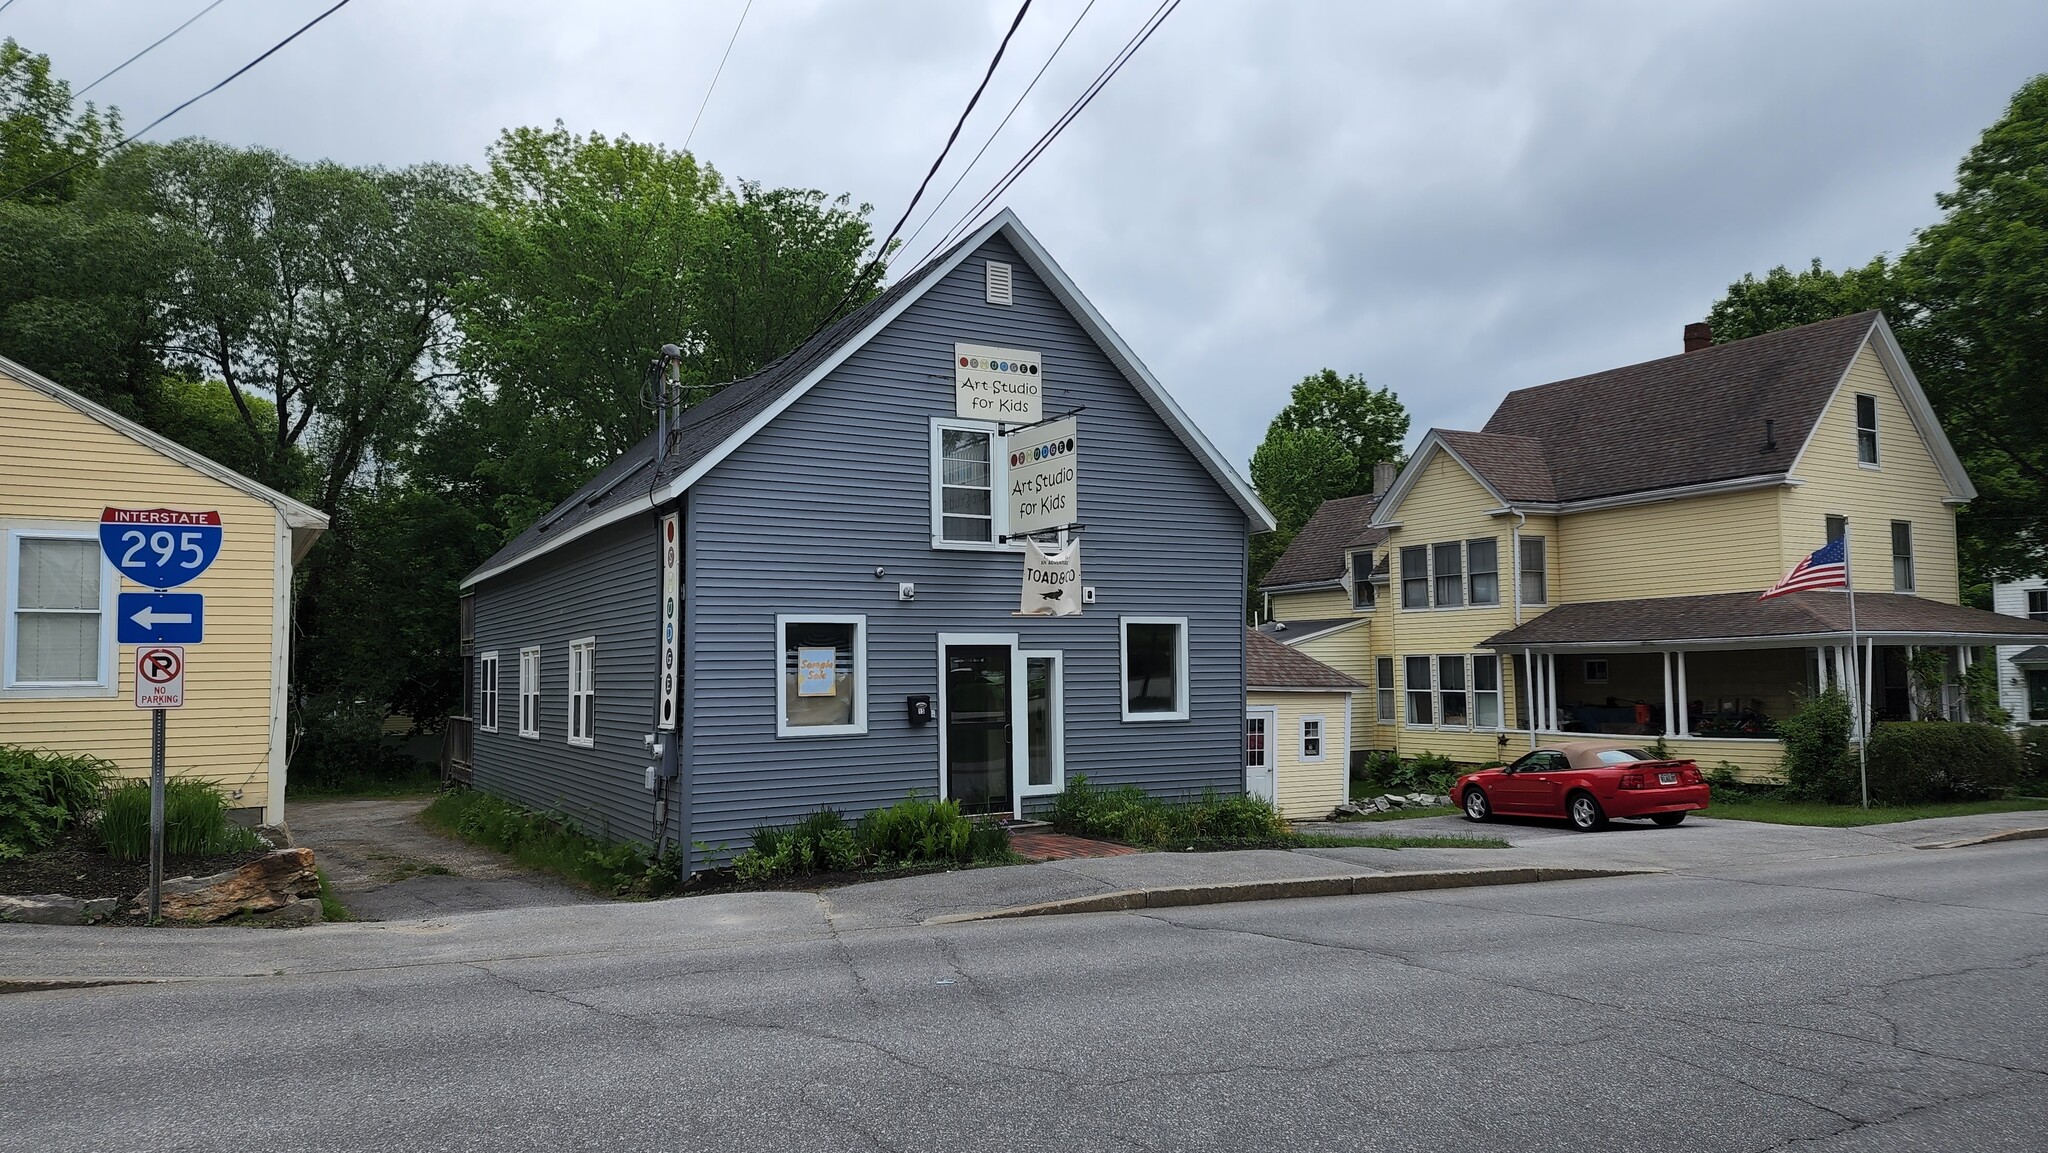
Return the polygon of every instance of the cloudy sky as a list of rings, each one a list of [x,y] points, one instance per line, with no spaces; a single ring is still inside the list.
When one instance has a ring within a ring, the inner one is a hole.
[[[2048,67],[2048,3],[2010,2],[1553,3],[1188,0],[1005,198],[1216,441],[1241,467],[1295,380],[1326,365],[1396,389],[1415,415],[1415,426],[1477,427],[1507,389],[1674,353],[1682,331],[1740,274],[1817,257],[1834,267],[1904,248],[1965,151],[2023,81]],[[201,135],[351,163],[479,162],[501,127],[552,122],[682,146],[746,0],[355,0],[304,37],[152,136]],[[729,177],[851,193],[885,229],[900,214],[1015,12],[1017,0],[754,0],[691,147]],[[137,127],[251,59],[333,0],[227,0],[185,32],[92,92]],[[205,6],[208,0],[13,0],[0,25],[80,87]],[[911,254],[919,252],[1059,116],[1154,10],[1155,0],[1100,0]],[[953,181],[1088,2],[1036,0],[926,206]]]

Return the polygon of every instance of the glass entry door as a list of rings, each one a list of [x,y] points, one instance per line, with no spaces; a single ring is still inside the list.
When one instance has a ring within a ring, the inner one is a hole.
[[[1007,645],[946,645],[944,662],[946,673],[943,722],[946,740],[946,793],[968,813],[1009,812],[1013,806],[1012,702],[1014,649]]]

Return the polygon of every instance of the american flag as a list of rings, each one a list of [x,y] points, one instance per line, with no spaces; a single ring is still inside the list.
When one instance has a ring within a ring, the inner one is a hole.
[[[1805,558],[1775,585],[1761,594],[1759,600],[1767,599],[1794,592],[1847,586],[1849,578],[1844,539],[1840,538],[1831,541]]]

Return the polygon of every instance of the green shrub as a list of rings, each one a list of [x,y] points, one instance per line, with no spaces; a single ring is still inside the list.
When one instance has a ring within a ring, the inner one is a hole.
[[[1851,713],[1847,699],[1838,689],[1831,688],[1806,699],[1777,726],[1785,748],[1781,768],[1789,799],[1841,804],[1857,800],[1860,791],[1855,763],[1850,754]]]
[[[567,878],[597,892],[613,896],[649,896],[670,893],[680,883],[681,861],[679,850],[654,859],[643,847],[628,841],[612,841],[587,834],[562,817],[531,811],[491,794],[461,788],[442,791],[421,814],[424,822],[471,842],[505,853],[523,865]]]
[[[1400,767],[1399,754],[1392,750],[1372,750],[1365,752],[1352,773],[1352,777],[1373,786],[1382,786]]]
[[[751,847],[734,860],[734,869],[741,880],[751,882],[823,871],[841,871],[858,867],[861,855],[853,831],[847,827],[839,812],[825,808],[787,827],[760,826],[753,831]]]
[[[1993,660],[1978,660],[1969,667],[1963,678],[1963,692],[1969,717],[1973,721],[2000,727],[2011,725],[2013,719],[2012,714],[2001,705],[1997,674],[1997,662]]]
[[[2020,740],[2023,783],[2036,795],[2040,795],[2040,791],[2048,788],[2048,725],[2035,725],[2022,729]]]
[[[427,785],[432,775],[430,768],[404,750],[383,730],[387,714],[383,706],[323,695],[315,697],[294,712],[300,735],[289,767],[288,788],[292,795],[388,791],[389,787]]]
[[[260,849],[262,842],[252,833],[228,819],[229,800],[217,786],[209,782],[175,777],[164,784],[164,852],[166,856],[207,856]],[[150,839],[150,784],[146,781],[126,781],[106,794],[99,823],[99,834],[110,855],[117,859],[138,860],[148,856]]]
[[[1424,792],[1435,794],[1446,794],[1458,775],[1456,764],[1446,756],[1425,752],[1404,761],[1395,752],[1388,750],[1374,750],[1366,755],[1363,769],[1358,776],[1372,792],[1402,794]]]
[[[743,881],[751,883],[821,872],[845,871],[865,867],[896,867],[938,864],[996,863],[1012,859],[1008,832],[992,819],[975,820],[962,814],[957,801],[927,801],[913,794],[897,804],[872,811],[850,829],[837,812],[824,808],[791,825],[756,827],[750,848],[734,859],[735,874]]]
[[[1063,831],[1152,847],[1183,847],[1221,842],[1269,842],[1288,838],[1288,826],[1270,802],[1246,795],[1222,796],[1209,789],[1194,801],[1173,803],[1128,785],[1107,791],[1094,789],[1082,774],[1074,776],[1047,814],[1049,822]]]
[[[2020,779],[2020,756],[2017,744],[2003,729],[1991,724],[1932,722],[1892,722],[1876,725],[1867,748],[1868,776],[1872,802],[1891,805],[1987,798],[2002,793]]]
[[[97,806],[103,789],[119,770],[112,763],[95,757],[61,754],[13,746],[0,746],[0,860],[48,847],[67,828],[83,822]]]

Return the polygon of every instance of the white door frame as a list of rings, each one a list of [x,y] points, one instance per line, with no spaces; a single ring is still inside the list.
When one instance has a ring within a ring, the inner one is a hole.
[[[1024,675],[1017,677],[1020,687],[1018,721],[1014,732],[1021,732],[1022,738],[1014,743],[1022,755],[1013,755],[1013,818],[1022,820],[1022,801],[1027,797],[1056,795],[1064,791],[1064,650],[1050,649],[1019,649],[1015,655],[1016,665]],[[1032,786],[1029,782],[1029,766],[1031,743],[1028,715],[1028,662],[1033,659],[1050,659],[1052,663],[1049,685],[1052,782],[1045,786]]]
[[[1011,652],[1011,731],[1010,754],[1012,777],[1013,811],[1019,807],[1015,784],[1018,759],[1017,726],[1023,715],[1025,700],[1023,680],[1018,675],[1018,633],[945,633],[936,636],[937,684],[937,706],[934,719],[938,728],[937,795],[940,800],[948,799],[947,762],[947,744],[948,718],[946,650],[950,646],[1007,647]]]
[[[1251,772],[1246,739],[1252,719],[1256,717],[1265,722],[1265,742],[1266,770],[1272,781],[1272,789],[1267,799],[1278,805],[1278,708],[1274,706],[1248,706],[1245,711],[1245,727],[1240,736],[1240,760],[1243,766],[1245,793],[1256,796],[1251,787]],[[1327,747],[1327,725],[1324,738]]]

